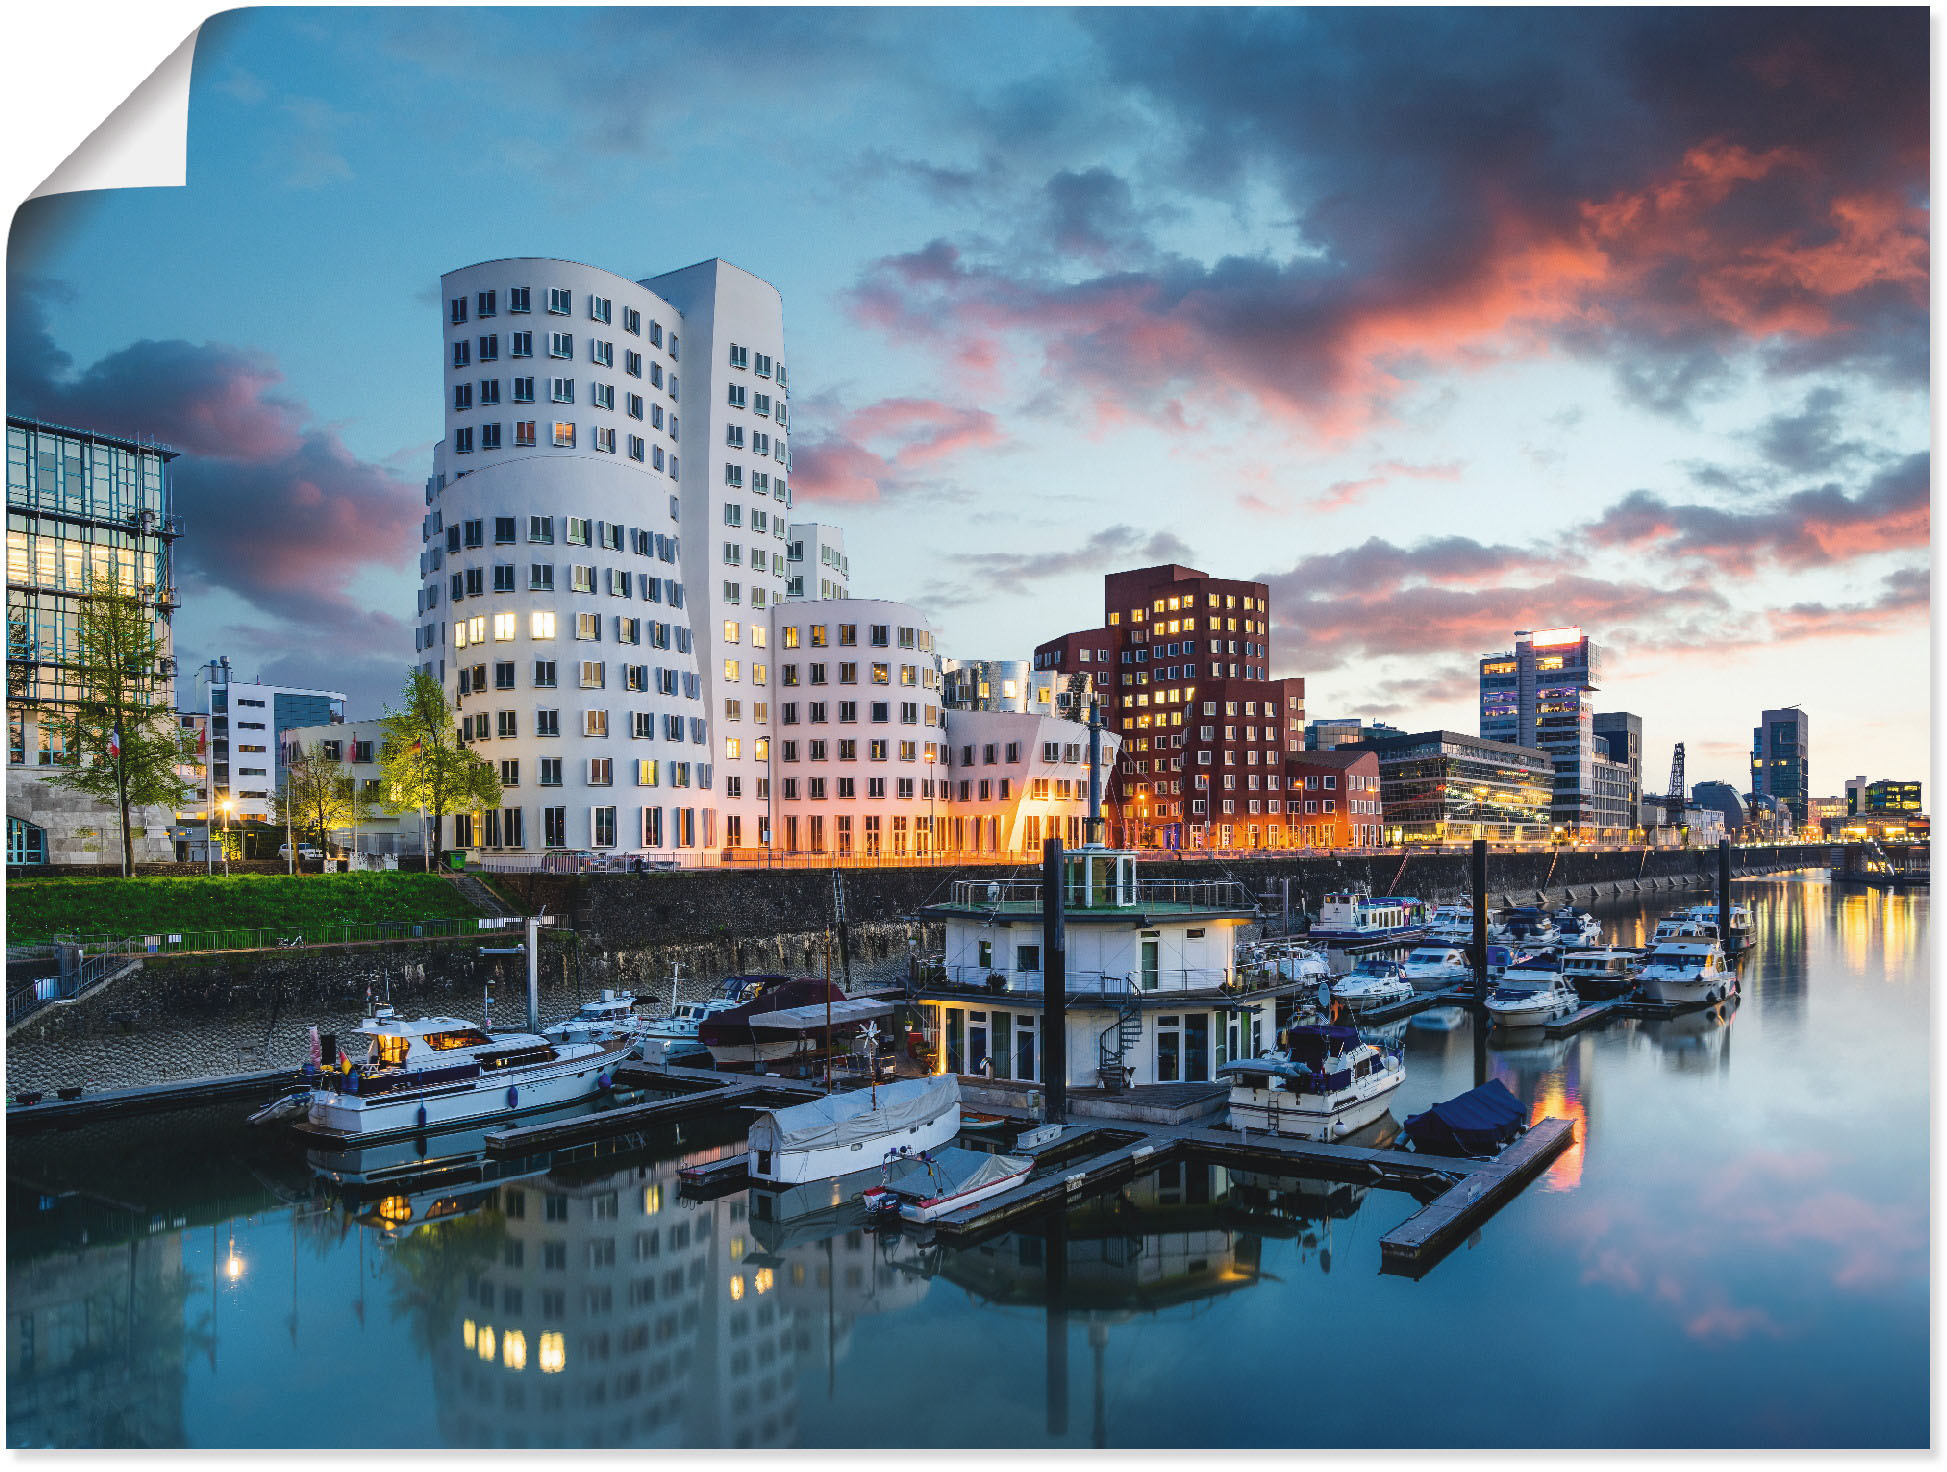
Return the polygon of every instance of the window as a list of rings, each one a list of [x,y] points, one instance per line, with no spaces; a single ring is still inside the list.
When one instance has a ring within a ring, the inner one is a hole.
[[[562,786],[562,758],[543,757],[539,759],[539,767],[538,786]],[[558,731],[548,731],[541,734],[558,734]],[[552,715],[556,713],[549,712],[543,714]]]
[[[586,641],[600,641],[600,615],[593,613],[577,613],[576,620],[575,639]]]
[[[588,758],[588,786],[603,786],[612,785],[612,759],[605,757]]]
[[[530,612],[530,637],[534,639],[553,639],[556,635],[556,616],[554,611],[537,609]],[[551,574],[552,568],[546,570]]]
[[[514,287],[509,289],[508,296],[508,309],[510,313],[527,313],[531,311],[530,300],[530,287]]]
[[[552,564],[532,563],[530,567],[529,589],[539,591],[554,591],[554,568]]]
[[[517,331],[509,334],[509,358],[531,358],[533,354],[533,335],[531,331]]]
[[[557,685],[556,670],[556,662],[552,660],[536,660],[534,664],[533,683],[537,688],[553,688]]]
[[[519,421],[514,424],[515,434],[515,443],[517,447],[535,447],[537,440],[535,421]]]
[[[641,329],[641,320],[639,311],[634,308],[625,306],[623,310],[623,329],[632,334],[640,335]]]
[[[550,334],[550,357],[560,359],[571,359],[573,355],[573,339],[572,334],[556,332]]]
[[[499,340],[497,335],[483,335],[477,339],[477,350],[478,360],[483,363],[497,360],[499,356]]]
[[[613,385],[601,384],[593,384],[590,389],[591,403],[596,407],[610,410],[614,409],[614,390]]]
[[[516,616],[513,612],[493,614],[493,636],[496,641],[512,641],[516,635]],[[508,570],[511,578],[511,568]]]
[[[611,322],[612,305],[610,299],[591,295],[590,302],[590,319],[606,324]]]
[[[591,709],[583,711],[583,727],[582,734],[586,737],[604,737],[608,736],[607,714],[606,710]]]
[[[547,312],[558,315],[569,315],[572,311],[572,293],[565,289],[549,288]]]
[[[550,393],[551,403],[571,403],[575,402],[574,387],[574,380],[570,378],[557,377],[550,379]]]
[[[468,322],[468,301],[466,297],[462,296],[450,300],[449,322],[453,325],[459,325]]]
[[[625,404],[628,416],[635,419],[640,420],[644,418],[644,403],[642,395],[632,393],[626,396]]]
[[[738,409],[746,409],[748,396],[746,388],[742,385],[734,384],[728,386],[728,403],[730,407]]]
[[[553,425],[553,443],[555,447],[573,448],[576,442],[575,433],[575,425],[570,422],[555,421]]]

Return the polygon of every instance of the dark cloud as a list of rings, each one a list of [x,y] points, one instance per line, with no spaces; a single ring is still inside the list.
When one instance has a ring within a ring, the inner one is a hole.
[[[930,590],[925,596],[929,606],[956,607],[980,602],[995,596],[1016,596],[1033,591],[1034,585],[1074,574],[1104,573],[1121,568],[1190,561],[1191,551],[1183,541],[1169,531],[1147,532],[1140,528],[1119,524],[1100,529],[1078,545],[1070,544],[1054,550],[1034,552],[997,552],[957,551],[952,562],[966,580]]]
[[[367,609],[356,585],[367,570],[396,575],[408,569],[423,498],[417,485],[352,453],[332,429],[314,424],[305,406],[281,395],[281,376],[273,360],[262,353],[220,344],[142,340],[76,370],[46,328],[44,286],[16,282],[9,308],[8,400],[10,412],[120,435],[155,438],[181,453],[170,465],[176,505],[187,527],[176,547],[176,572],[187,594],[183,622],[195,625],[197,593],[227,590],[267,617],[268,626],[238,631],[241,640],[281,659],[280,668],[304,673],[304,682],[349,689],[355,676],[366,699],[391,694],[412,651],[409,625],[391,614]],[[252,649],[178,650],[186,666],[216,654]]]
[[[1790,374],[1838,364],[1913,384],[1925,382],[1927,234],[1927,21],[1921,11],[1416,11],[1310,10],[1085,12],[1110,82],[1151,109],[1156,183],[1226,201],[1265,181],[1290,213],[1285,243],[1263,254],[1206,261],[1168,253],[1142,238],[1142,200],[1105,169],[1054,172],[1047,193],[1073,196],[1046,227],[1059,265],[949,237],[874,263],[854,297],[861,316],[906,339],[931,343],[962,368],[994,364],[1013,350],[1037,354],[1048,379],[1145,411],[1183,395],[1242,396],[1318,429],[1363,425],[1418,364],[1557,344],[1612,364],[1628,397],[1670,414],[1725,388],[1733,361]]]
[[[1882,552],[1925,548],[1930,538],[1930,458],[1925,452],[1905,457],[1877,473],[1853,496],[1835,482],[1795,492],[1762,506],[1732,509],[1701,503],[1675,503],[1647,490],[1631,492],[1586,529],[1584,535],[1601,547],[1649,549],[1666,558],[1699,558],[1726,572],[1748,572],[1765,561],[1796,569],[1831,565]]]
[[[1865,447],[1860,440],[1846,438],[1845,402],[1842,393],[1828,385],[1812,389],[1797,411],[1771,415],[1757,429],[1758,451],[1774,465],[1794,474],[1807,475],[1825,473],[1865,452]]]

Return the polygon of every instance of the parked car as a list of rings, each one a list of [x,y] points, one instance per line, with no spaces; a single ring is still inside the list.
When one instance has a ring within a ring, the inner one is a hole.
[[[296,850],[297,856],[300,861],[318,860],[324,857],[322,851],[315,846],[307,844],[298,844]],[[288,844],[280,845],[278,858],[290,858],[293,848]]]

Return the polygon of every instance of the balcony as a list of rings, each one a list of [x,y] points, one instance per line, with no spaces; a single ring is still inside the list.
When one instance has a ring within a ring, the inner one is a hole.
[[[1085,922],[1098,917],[1126,923],[1173,917],[1200,917],[1221,914],[1253,915],[1258,906],[1244,884],[1231,880],[1183,880],[1143,879],[1092,892],[1072,881],[1066,886],[1065,912],[1070,922]],[[947,903],[934,909],[982,917],[1007,918],[1037,916],[1041,913],[1043,884],[1038,880],[974,880],[954,881]]]
[[[1213,967],[1157,970],[1139,980],[1128,975],[1069,971],[1064,992],[1070,1006],[1136,1006],[1166,1008],[1194,1001],[1254,1001],[1278,993],[1296,990],[1301,984],[1266,968]],[[934,999],[984,999],[1005,1007],[1008,998],[1042,1000],[1044,979],[1040,971],[1007,973],[975,965],[949,965],[936,960],[921,963],[913,989],[916,996]]]

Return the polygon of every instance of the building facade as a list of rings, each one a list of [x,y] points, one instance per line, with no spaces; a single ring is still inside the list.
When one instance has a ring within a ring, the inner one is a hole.
[[[1748,814],[1747,804],[1731,784],[1715,781],[1694,783],[1689,804],[1694,807],[1714,811],[1721,815],[1723,830],[1727,835],[1735,837],[1744,831]]]
[[[1384,824],[1381,769],[1377,753],[1369,748],[1345,748],[1288,754],[1285,759],[1286,817],[1295,844],[1308,848],[1379,847],[1383,841]]]
[[[819,522],[792,522],[787,525],[787,552],[786,595],[788,599],[850,598],[851,573],[842,529],[832,524]]]
[[[1304,749],[1304,680],[1270,678],[1270,620],[1267,584],[1215,577],[1182,565],[1167,564],[1108,575],[1103,625],[1045,642],[1035,649],[1035,673],[1054,680],[1086,674],[1103,694],[1104,724],[1123,737],[1123,757],[1109,801],[1112,841],[1128,847],[1235,850],[1294,846],[1284,793],[1284,757]]]
[[[1403,734],[1400,728],[1379,722],[1367,722],[1360,718],[1319,719],[1307,722],[1304,732],[1304,749],[1308,751],[1330,751],[1341,745],[1358,743],[1370,735],[1379,736]]]
[[[1033,697],[1032,670],[1028,660],[968,660],[950,659],[943,662],[944,702],[949,709],[1024,712],[1030,710]]]
[[[280,732],[280,760],[287,766],[301,750],[325,762],[338,765],[371,805],[370,816],[358,823],[331,831],[332,843],[355,857],[414,855],[421,853],[427,836],[422,834],[418,813],[389,814],[378,807],[383,787],[379,758],[387,735],[383,720],[374,718],[291,727]],[[486,826],[501,822],[501,813],[466,815],[469,826],[467,848],[484,844]],[[480,832],[470,828],[477,821]]]
[[[1759,725],[1754,728],[1751,762],[1751,793],[1776,799],[1789,808],[1797,825],[1803,825],[1807,816],[1806,801],[1810,794],[1809,773],[1809,724],[1807,714],[1797,707],[1762,711]]]
[[[1609,760],[1628,767],[1628,780],[1626,805],[1631,827],[1643,826],[1642,739],[1641,717],[1629,712],[1605,712],[1593,715],[1592,728],[1599,746],[1604,749]]]
[[[211,801],[217,825],[269,821],[274,814],[274,796],[282,784],[285,762],[285,732],[296,727],[317,726],[343,720],[346,695],[340,692],[237,679],[226,656],[198,667],[195,678],[196,704],[207,720],[207,751]]]
[[[1378,757],[1384,841],[1389,845],[1461,843],[1480,838],[1503,844],[1539,844],[1550,840],[1555,768],[1549,757],[1532,746],[1496,741],[1446,730],[1371,737],[1362,745]],[[1341,747],[1339,755],[1358,749]]]
[[[1864,796],[1864,812],[1870,815],[1904,815],[1923,812],[1922,785],[1919,781],[1880,780],[1867,785]]]
[[[1631,779],[1626,764],[1611,760],[1607,743],[1597,743],[1592,700],[1601,679],[1601,650],[1579,627],[1536,631],[1517,631],[1513,649],[1483,656],[1479,662],[1480,700],[1479,731],[1482,738],[1531,747],[1548,754],[1555,770],[1550,822],[1560,835],[1596,841],[1624,841],[1638,822],[1630,804]]]
[[[71,671],[77,651],[80,601],[96,579],[110,576],[137,596],[151,615],[162,658],[154,679],[166,691],[176,677],[171,621],[179,600],[172,573],[173,547],[183,528],[173,509],[168,464],[175,452],[155,444],[9,416],[7,420],[8,610],[8,864],[120,862],[119,816],[90,797],[51,786],[42,778],[65,761],[61,720],[78,694]],[[137,861],[165,861],[174,857],[170,811],[160,807],[136,810],[130,822]]]

